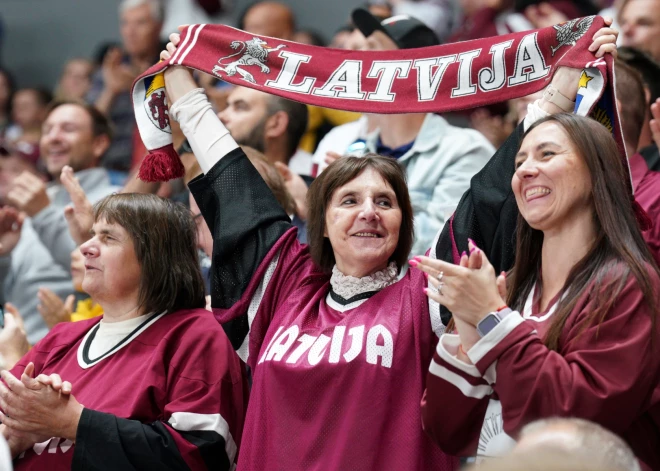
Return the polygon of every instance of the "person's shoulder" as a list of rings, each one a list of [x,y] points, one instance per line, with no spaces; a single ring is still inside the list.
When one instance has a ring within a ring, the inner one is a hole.
[[[176,336],[185,335],[197,338],[210,337],[216,337],[220,332],[225,333],[221,326],[215,318],[212,312],[202,308],[194,308],[192,309],[184,309],[165,314],[156,324],[157,328],[163,336]]]
[[[88,333],[87,332],[100,321],[101,317],[94,318],[77,322],[63,322],[55,325],[45,337],[41,341],[36,344],[34,348],[41,352],[49,352],[56,348],[61,347],[72,346]]]

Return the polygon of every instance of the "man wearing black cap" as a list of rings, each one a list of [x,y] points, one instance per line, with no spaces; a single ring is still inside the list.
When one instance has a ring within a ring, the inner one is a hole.
[[[366,138],[365,152],[373,152],[395,158],[406,171],[415,220],[415,241],[412,252],[416,254],[424,254],[430,247],[433,239],[449,217],[463,194],[468,188],[471,177],[480,170],[493,154],[495,150],[483,135],[474,130],[459,128],[450,125],[440,115],[430,114],[392,114],[378,116],[379,129]],[[362,35],[358,48],[365,50],[382,50],[405,49],[433,46],[440,44],[436,34],[419,20],[406,15],[393,16],[380,22],[365,9],[355,9],[351,16],[357,29]]]

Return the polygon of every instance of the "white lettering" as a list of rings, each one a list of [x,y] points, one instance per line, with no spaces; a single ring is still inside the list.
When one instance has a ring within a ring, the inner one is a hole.
[[[385,367],[390,368],[392,364],[393,356],[393,340],[390,332],[383,325],[375,325],[369,330],[366,343],[366,361],[371,364],[377,365],[378,359],[376,358],[381,357],[381,365]],[[377,342],[379,336],[383,337],[383,345],[379,345]]]
[[[273,360],[280,361],[295,341],[299,332],[298,326],[294,325],[286,330],[275,342],[270,349],[266,358],[267,362]]]
[[[309,349],[316,340],[316,337],[303,334],[298,340],[300,344],[293,352],[289,357],[286,362],[290,364],[295,364],[300,357]]]
[[[471,95],[476,93],[476,86],[472,81],[472,61],[481,54],[481,49],[461,53],[457,56],[460,63],[459,68],[458,87],[452,89],[452,97],[457,97]]]
[[[335,98],[364,99],[365,93],[362,92],[360,83],[361,77],[361,71],[362,61],[350,60],[346,60],[336,69],[323,87],[314,89],[313,94],[318,96],[322,96]]]
[[[411,61],[374,61],[370,70],[367,75],[368,78],[379,78],[376,90],[368,94],[367,99],[377,101],[390,102],[394,101],[396,94],[391,92],[392,85],[396,78],[407,78],[411,67]]]
[[[362,350],[362,346],[365,327],[363,325],[361,326],[354,327],[349,330],[349,334],[352,338],[351,346],[347,352],[343,354],[345,361],[350,362],[356,358]]]
[[[302,63],[307,63],[311,60],[311,56],[296,53],[288,51],[281,51],[279,55],[284,61],[282,68],[276,80],[268,80],[265,84],[265,86],[298,93],[309,94],[311,89],[317,79],[310,77],[306,77],[298,84],[294,84],[293,82],[298,72],[299,68]]]
[[[308,362],[313,366],[318,364],[322,359],[326,350],[327,346],[330,341],[330,337],[323,334],[321,334],[312,347],[309,352],[308,357]]]
[[[419,101],[431,101],[435,99],[440,84],[448,66],[452,63],[456,61],[456,55],[449,55],[431,59],[419,59],[414,62],[414,66],[418,71],[418,97]],[[436,72],[432,72],[433,67],[437,67]]]
[[[279,326],[275,334],[271,339],[262,356],[258,363],[259,364],[261,364],[265,359],[270,348],[275,340],[276,339],[277,339],[280,334],[280,333],[284,328],[283,326]]]
[[[542,78],[548,75],[550,68],[546,66],[543,56],[540,51],[537,41],[537,32],[524,36],[517,49],[514,73],[509,79],[509,86],[515,86]]]
[[[505,51],[512,46],[513,40],[510,40],[505,42],[496,44],[491,47],[490,52],[492,56],[492,68],[483,68],[478,75],[478,80],[479,86],[482,91],[490,91],[499,89],[504,86],[506,79]]]
[[[340,358],[342,346],[346,328],[345,326],[336,326],[333,332],[332,341],[330,350],[329,361],[331,363],[338,363]]]

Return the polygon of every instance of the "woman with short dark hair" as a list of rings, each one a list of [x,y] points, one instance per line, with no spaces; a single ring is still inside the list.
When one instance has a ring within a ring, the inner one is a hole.
[[[441,320],[431,318],[423,289],[426,283],[422,273],[409,270],[406,261],[413,239],[412,209],[403,171],[394,159],[375,155],[340,159],[329,166],[310,186],[308,194],[308,246],[297,242],[295,228],[269,188],[212,110],[209,103],[186,69],[173,67],[164,72],[166,85],[172,103],[170,115],[180,123],[204,174],[188,184],[213,235],[212,308],[241,357],[252,370],[253,382],[238,468],[248,470],[283,469],[376,469],[458,470],[458,460],[443,453],[426,437],[420,425],[420,397]]]
[[[566,114],[559,114],[539,120],[527,130],[515,160],[516,169],[511,184],[519,211],[517,227],[515,264],[507,277],[506,289],[498,289],[493,267],[480,249],[470,242],[471,253],[462,257],[460,266],[421,257],[419,265],[438,292],[429,291],[429,296],[452,311],[459,335],[443,334],[430,368],[422,410],[425,427],[444,451],[461,455],[494,456],[506,451],[521,428],[533,420],[556,416],[581,418],[595,422],[623,437],[641,461],[653,469],[660,469],[660,340],[657,321],[660,274],[638,225],[628,166],[608,129],[594,119]]]
[[[6,385],[0,384],[0,428],[9,441],[16,469],[232,469],[244,419],[246,387],[240,362],[223,331],[205,308],[204,286],[197,259],[196,228],[190,211],[182,206],[152,195],[138,194],[119,194],[106,197],[95,205],[92,237],[80,249],[85,257],[85,274],[82,287],[103,309],[103,317],[72,323],[59,324],[9,372],[1,373]]]

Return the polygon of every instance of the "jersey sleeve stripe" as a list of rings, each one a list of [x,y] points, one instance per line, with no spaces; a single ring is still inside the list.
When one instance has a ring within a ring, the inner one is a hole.
[[[247,313],[247,330],[240,346],[236,351],[239,357],[246,363],[247,363],[249,356],[249,335],[252,325],[262,301],[265,292],[278,264],[279,258],[281,253],[281,249],[270,263],[265,273],[250,302]]]
[[[508,315],[497,325],[466,352],[471,361],[476,365],[483,358],[492,350],[510,333],[519,325],[525,321],[518,312],[514,311]]]
[[[451,371],[447,368],[438,364],[432,360],[429,370],[430,373],[448,382],[460,390],[464,396],[477,399],[481,399],[492,394],[493,390],[489,385],[472,385],[464,378],[458,374]]]
[[[443,334],[437,345],[436,351],[440,358],[447,363],[457,369],[475,378],[481,378],[482,376],[477,367],[473,365],[470,365],[458,359],[455,352],[457,351],[461,342],[458,335],[450,334]],[[450,353],[451,350],[455,353]]]
[[[225,419],[219,414],[202,414],[187,412],[174,412],[171,416],[168,422],[174,429],[182,432],[197,431],[214,431],[223,437],[225,441],[225,449],[230,463],[234,462],[237,450],[237,446],[229,430],[229,426]]]

